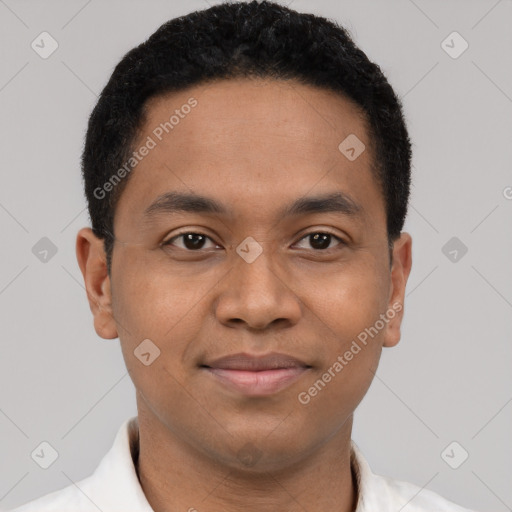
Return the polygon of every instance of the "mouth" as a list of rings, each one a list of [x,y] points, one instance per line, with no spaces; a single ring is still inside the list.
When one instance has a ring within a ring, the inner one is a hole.
[[[200,366],[202,369],[210,374],[217,382],[231,390],[249,396],[266,396],[274,394],[288,387],[298,380],[311,366],[291,356],[277,353],[272,353],[262,356],[254,356],[244,353],[240,353],[224,357]]]

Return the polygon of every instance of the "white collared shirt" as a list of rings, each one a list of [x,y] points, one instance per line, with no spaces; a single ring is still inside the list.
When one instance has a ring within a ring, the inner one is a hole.
[[[138,450],[138,428],[137,415],[123,422],[116,436],[112,447],[103,458],[92,475],[76,483],[45,495],[11,511],[12,512],[99,512],[154,512],[144,494],[135,469],[134,460]],[[473,512],[455,504],[428,490],[406,482],[399,481],[373,474],[368,464],[353,441],[352,450],[355,457],[359,496],[356,512]]]

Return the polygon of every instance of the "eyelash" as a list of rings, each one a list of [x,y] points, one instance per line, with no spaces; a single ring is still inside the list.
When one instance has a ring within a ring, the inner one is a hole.
[[[303,235],[298,241],[299,242],[312,235],[316,234],[320,234],[329,235],[338,241],[340,243],[336,246],[325,249],[311,249],[315,252],[322,253],[328,253],[339,246],[343,246],[347,245],[345,241],[333,233],[327,230],[320,231],[319,229],[315,231],[311,231]],[[210,240],[215,243],[209,236],[203,233],[194,231],[184,231],[186,232],[179,233],[175,235],[171,238],[166,241],[162,242],[161,246],[171,246],[173,241],[179,238],[189,234],[199,235],[204,237]],[[202,249],[195,250],[186,249],[185,247],[184,251],[192,253],[200,253]]]

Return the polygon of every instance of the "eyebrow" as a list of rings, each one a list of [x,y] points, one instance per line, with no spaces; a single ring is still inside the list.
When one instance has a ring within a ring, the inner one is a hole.
[[[158,197],[144,212],[144,217],[148,219],[160,214],[191,213],[233,215],[233,212],[215,199],[193,193],[168,192]],[[361,212],[362,207],[346,194],[342,192],[336,192],[315,196],[303,197],[296,200],[282,209],[278,214],[278,219],[307,214],[322,213],[338,213],[350,216],[355,216]]]

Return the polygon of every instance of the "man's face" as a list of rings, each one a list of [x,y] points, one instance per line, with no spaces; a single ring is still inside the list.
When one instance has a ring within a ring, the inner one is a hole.
[[[151,100],[135,148],[147,144],[148,136],[156,143],[134,169],[115,211],[115,236],[111,280],[104,278],[111,300],[95,311],[97,333],[105,338],[119,336],[126,364],[137,390],[138,414],[145,414],[197,452],[235,466],[246,464],[247,457],[267,469],[290,463],[319,450],[332,436],[349,434],[353,412],[370,385],[383,346],[398,342],[403,293],[410,263],[410,239],[403,237],[397,242],[391,270],[383,195],[370,168],[373,157],[365,123],[355,107],[337,94],[292,82],[254,81],[240,79],[199,86]],[[219,204],[226,212],[186,211],[162,207],[163,195],[171,193],[202,196]],[[353,133],[367,148],[354,160],[337,147]],[[337,200],[285,214],[293,202],[339,194]],[[158,128],[178,110],[181,114],[168,133]],[[284,356],[265,360],[274,370],[264,370],[258,357],[272,353]],[[195,107],[182,109],[192,97],[198,102]],[[237,355],[223,362],[218,359]]]

